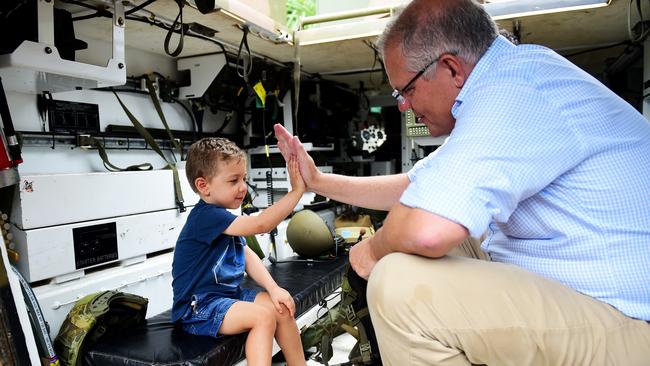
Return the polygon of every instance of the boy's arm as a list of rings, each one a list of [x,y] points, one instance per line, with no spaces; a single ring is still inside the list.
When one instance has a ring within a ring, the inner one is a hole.
[[[247,246],[245,248],[245,261],[246,271],[251,278],[260,286],[267,290],[276,309],[279,313],[283,312],[283,304],[287,308],[293,317],[295,313],[295,305],[292,297],[287,291],[278,286],[257,255]]]
[[[292,211],[302,196],[304,191],[292,190],[273,205],[265,209],[258,216],[238,216],[223,233],[233,236],[247,236],[257,234],[268,233],[285,219]]]
[[[235,219],[223,233],[234,236],[247,236],[255,234],[267,233],[277,226],[283,220],[289,215],[298,202],[305,190],[305,185],[300,174],[297,160],[293,156],[288,163],[288,171],[292,190],[276,203],[262,211],[259,216],[241,216]]]

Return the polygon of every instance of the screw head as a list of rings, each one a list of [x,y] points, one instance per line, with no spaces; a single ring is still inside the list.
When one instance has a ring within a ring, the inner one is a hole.
[[[51,54],[53,52],[52,48],[48,46],[47,48],[46,46],[44,50],[46,54]]]
[[[118,63],[118,67],[119,69],[123,69],[124,68],[124,64],[122,63]]]
[[[124,24],[124,19],[121,17],[120,16],[117,20],[118,25],[123,26]]]

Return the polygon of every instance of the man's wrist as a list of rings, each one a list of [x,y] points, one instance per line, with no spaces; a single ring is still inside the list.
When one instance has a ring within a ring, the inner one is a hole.
[[[381,242],[381,238],[382,234],[380,231],[383,229],[381,227],[375,234],[375,235],[369,238],[369,254],[372,260],[378,261],[384,256],[389,253],[385,251],[384,247],[384,243]]]

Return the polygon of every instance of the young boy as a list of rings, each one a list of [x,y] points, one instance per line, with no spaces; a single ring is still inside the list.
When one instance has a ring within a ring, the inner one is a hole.
[[[295,305],[291,295],[276,284],[258,257],[245,243],[244,236],[268,232],[278,225],[293,209],[305,190],[305,185],[300,175],[296,160],[291,158],[288,167],[292,190],[275,204],[267,208],[258,216],[236,216],[226,210],[239,208],[247,192],[246,177],[246,160],[244,152],[232,142],[223,138],[204,138],[190,146],[186,163],[186,175],[193,189],[202,198],[191,211],[178,239],[174,254],[172,274],[173,299],[172,320],[189,333],[214,337],[249,332],[245,347],[245,351],[248,365],[271,365],[273,337],[277,341],[283,352],[288,365],[305,365],[300,336],[294,317]],[[245,271],[253,279],[267,292],[260,292],[240,287]]]

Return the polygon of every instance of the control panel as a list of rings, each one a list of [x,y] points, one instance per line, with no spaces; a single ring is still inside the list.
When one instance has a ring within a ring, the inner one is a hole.
[[[414,113],[412,109],[408,109],[404,114],[404,118],[406,126],[406,137],[418,137],[429,136],[429,131],[425,124],[418,123]]]
[[[111,222],[102,224],[73,228],[73,237],[76,269],[80,269],[112,261],[118,259],[117,231],[115,222]]]

